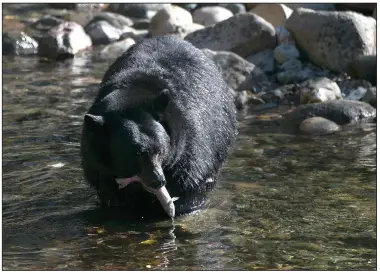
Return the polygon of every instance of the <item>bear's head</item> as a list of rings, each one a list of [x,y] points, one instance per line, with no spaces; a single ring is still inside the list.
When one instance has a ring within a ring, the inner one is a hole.
[[[170,150],[170,138],[163,125],[154,118],[149,112],[139,108],[134,108],[122,111],[110,112],[103,115],[86,114],[84,120],[84,126],[90,151],[92,151],[92,160],[96,161],[96,165],[100,167],[116,178],[124,178],[136,176],[140,177],[146,186],[155,189],[162,187],[166,183],[163,171],[163,166]]]

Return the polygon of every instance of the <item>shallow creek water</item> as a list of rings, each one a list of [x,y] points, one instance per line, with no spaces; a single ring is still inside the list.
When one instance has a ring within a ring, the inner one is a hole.
[[[96,53],[83,53],[74,59],[56,63],[41,62],[36,57],[3,57],[3,156],[2,160],[3,252],[3,270],[134,270],[138,269],[173,270],[304,270],[308,269],[319,270],[375,270],[376,264],[376,124],[367,124],[350,128],[340,133],[323,137],[309,137],[265,132],[249,126],[249,117],[241,117],[239,136],[234,150],[225,166],[217,189],[211,194],[208,209],[199,213],[161,222],[133,221],[124,218],[122,210],[102,211],[97,206],[95,192],[85,183],[80,166],[79,139],[83,115],[92,102],[103,74],[110,63],[99,59]]]

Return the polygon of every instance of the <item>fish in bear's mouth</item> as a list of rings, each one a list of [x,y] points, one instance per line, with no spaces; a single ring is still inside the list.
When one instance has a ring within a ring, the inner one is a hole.
[[[147,186],[142,180],[139,176],[135,175],[135,176],[127,178],[117,178],[116,181],[119,185],[119,189],[126,187],[129,184],[135,182],[140,182],[144,188],[146,190],[156,195],[156,196],[164,210],[169,216],[169,217],[174,218],[175,214],[175,208],[174,201],[178,200],[179,198],[178,197],[174,197],[172,198],[168,192],[165,186],[162,186],[162,187],[158,189],[154,189]]]

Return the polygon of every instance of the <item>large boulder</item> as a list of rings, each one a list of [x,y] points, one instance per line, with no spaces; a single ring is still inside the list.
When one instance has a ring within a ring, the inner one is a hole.
[[[234,90],[238,91],[247,89],[262,88],[261,83],[267,84],[268,80],[264,72],[253,64],[247,61],[241,57],[234,53],[230,52],[223,51],[219,51],[215,52],[208,49],[204,49],[202,50],[208,58],[212,59],[219,68],[222,73],[223,77],[229,86]]]
[[[347,67],[346,71],[348,75],[354,78],[363,79],[370,82],[372,85],[376,86],[377,84],[377,56],[375,55],[370,55],[366,56],[359,56],[349,63]]]
[[[195,23],[206,26],[210,26],[222,21],[223,21],[233,16],[233,13],[228,9],[223,7],[217,6],[207,6],[195,10],[192,14],[193,20]]]
[[[49,30],[49,32],[39,40],[38,54],[43,57],[55,60],[56,59],[72,58],[76,54],[80,51],[86,49],[92,45],[91,38],[87,35],[82,27],[78,24],[74,22],[65,22]]]
[[[299,48],[315,63],[332,71],[338,72],[342,72],[350,61],[360,55],[370,55],[376,53],[376,20],[370,17],[368,17],[352,12],[317,11],[301,8],[294,11],[291,16],[287,21],[285,26],[292,34]]]
[[[225,51],[231,51],[241,56],[245,57],[269,48],[274,48],[276,44],[276,35],[274,27],[259,16],[249,13],[241,13],[243,14],[238,14],[228,19],[211,26],[199,30],[189,34],[184,38],[200,49],[207,48],[216,51],[220,50]]]

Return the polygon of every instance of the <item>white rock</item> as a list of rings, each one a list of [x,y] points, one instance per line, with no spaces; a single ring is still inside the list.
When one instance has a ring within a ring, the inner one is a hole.
[[[318,77],[320,78],[311,79],[301,84],[300,85],[300,100],[301,104],[314,103],[319,102],[323,102],[331,100],[342,99],[341,91],[337,83],[327,78],[323,77]]]
[[[223,21],[233,16],[232,12],[226,8],[218,6],[207,6],[195,10],[192,14],[193,20],[196,23],[206,26],[210,26],[222,21]]]
[[[149,27],[149,31],[152,36],[156,36],[172,34],[179,34],[183,32],[188,26],[193,24],[193,21],[191,13],[184,9],[178,6],[174,5],[170,5],[160,10],[159,10],[151,20]]]

